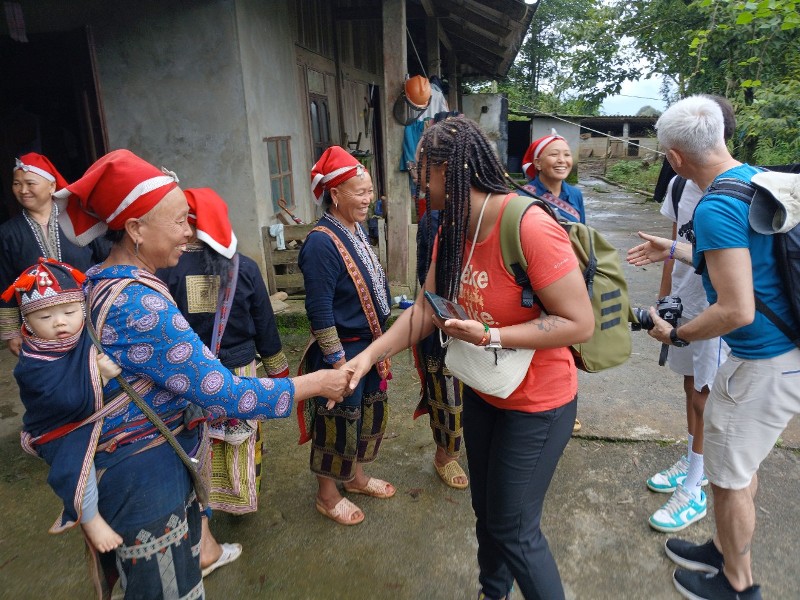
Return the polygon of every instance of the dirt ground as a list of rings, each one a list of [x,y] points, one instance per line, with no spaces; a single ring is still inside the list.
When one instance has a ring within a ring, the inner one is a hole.
[[[211,524],[219,540],[242,542],[245,551],[239,560],[206,578],[208,599],[270,598],[303,599],[433,599],[474,598],[478,591],[474,523],[468,491],[447,489],[437,478],[431,462],[435,447],[425,419],[411,421],[420,386],[407,352],[395,359],[388,431],[378,460],[367,471],[395,483],[399,492],[392,500],[355,497],[367,516],[363,524],[350,528],[337,526],[314,511],[315,482],[308,469],[308,446],[298,446],[295,418],[267,422],[263,485],[258,513],[240,518],[218,513]],[[671,580],[673,566],[661,550],[666,536],[650,530],[645,520],[667,499],[644,488],[647,477],[675,461],[684,450],[686,429],[680,378],[657,364],[658,345],[643,332],[633,333],[633,355],[625,365],[599,374],[581,374],[578,415],[584,428],[568,445],[548,494],[542,526],[560,568],[568,599],[677,599]],[[92,598],[85,576],[81,536],[76,532],[51,537],[46,531],[56,517],[58,502],[45,484],[45,466],[19,449],[20,405],[11,373],[13,362],[8,354],[0,351],[0,541],[0,598]],[[795,598],[799,583],[793,542],[797,531],[800,427],[795,419],[762,467],[753,569],[768,598]],[[581,181],[590,222],[607,236],[622,253],[637,242],[636,230],[667,234],[670,226],[658,213],[658,206],[586,176]],[[624,266],[633,304],[648,307],[657,296],[659,268],[638,269]],[[683,533],[690,539],[704,542],[713,532],[713,507],[708,517]],[[299,333],[282,339],[290,361],[297,362],[306,336]]]

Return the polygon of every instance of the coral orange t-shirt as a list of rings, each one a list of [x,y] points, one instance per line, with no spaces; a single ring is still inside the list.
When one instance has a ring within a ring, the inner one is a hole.
[[[502,327],[531,321],[541,314],[538,306],[528,309],[521,307],[521,289],[505,268],[500,248],[500,216],[485,240],[476,244],[470,264],[464,266],[458,302],[472,318],[493,327]],[[577,373],[570,348],[536,349],[527,374],[518,388],[506,400],[476,391],[485,401],[499,408],[530,412],[538,412],[560,407],[572,400],[577,392]],[[535,205],[524,214],[521,225],[521,239],[523,251],[528,262],[527,272],[534,291],[546,287],[572,271],[578,264],[566,232],[554,219]],[[472,246],[471,240],[467,240],[463,256],[466,262]],[[508,202],[513,193],[504,199],[503,210]],[[437,253],[434,245],[434,261]]]

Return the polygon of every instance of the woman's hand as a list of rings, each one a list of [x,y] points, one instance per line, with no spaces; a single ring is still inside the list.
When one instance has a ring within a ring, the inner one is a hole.
[[[350,394],[357,387],[360,381],[381,358],[380,357],[376,360],[372,360],[369,351],[369,347],[348,361],[341,369],[350,373],[349,388]]]
[[[328,399],[326,406],[328,410],[332,409],[335,405],[343,400],[343,397],[336,399]],[[343,358],[336,362],[332,364],[333,369],[340,370],[345,364],[347,359]],[[348,393],[344,395],[349,395]]]
[[[627,255],[627,262],[635,266],[644,266],[653,263],[663,261],[669,257],[670,251],[673,241],[666,238],[650,235],[642,232],[638,232],[638,236],[646,241],[628,250]]]
[[[475,320],[469,320],[453,319],[443,320],[434,315],[434,324],[447,335],[478,346],[484,338],[486,330],[483,324]]]
[[[324,397],[335,402],[341,402],[344,396],[349,395],[350,391],[348,387],[351,373],[344,369],[322,369],[314,372],[292,378],[295,388],[295,400],[303,400],[318,396]]]
[[[318,395],[326,398],[337,403],[342,401],[343,397],[349,393],[348,385],[350,381],[350,373],[340,368],[341,369],[322,369],[316,372],[320,379],[321,392]]]

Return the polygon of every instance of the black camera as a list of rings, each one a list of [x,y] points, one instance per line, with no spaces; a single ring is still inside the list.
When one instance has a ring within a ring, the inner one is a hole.
[[[676,327],[679,319],[682,315],[683,307],[680,297],[676,296],[665,296],[657,300],[656,308],[658,315],[674,327]],[[651,330],[655,325],[647,308],[633,308],[632,310],[637,322],[631,324],[631,331]]]

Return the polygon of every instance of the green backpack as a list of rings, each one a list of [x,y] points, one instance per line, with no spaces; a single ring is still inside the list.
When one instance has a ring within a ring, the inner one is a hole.
[[[539,205],[565,228],[580,265],[594,312],[595,328],[593,336],[585,343],[576,344],[571,347],[577,367],[585,372],[596,372],[623,364],[631,355],[631,340],[628,322],[635,322],[630,306],[627,288],[617,250],[592,227],[580,223],[559,220],[547,203],[539,199],[521,196],[515,196],[508,201],[501,218],[501,252],[506,269],[522,289],[521,306],[532,309],[534,302],[544,309],[534,292],[526,272],[528,264],[521,247],[520,230],[522,217],[531,205]]]

